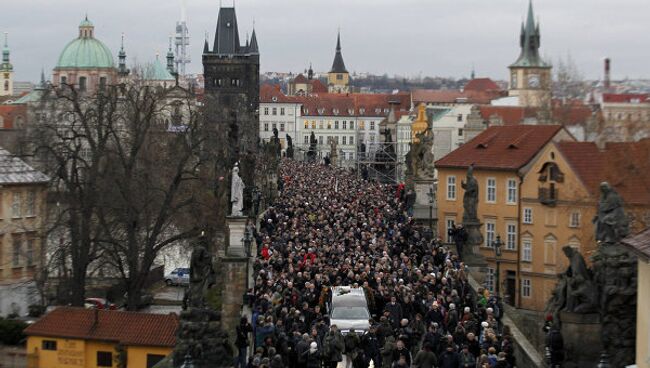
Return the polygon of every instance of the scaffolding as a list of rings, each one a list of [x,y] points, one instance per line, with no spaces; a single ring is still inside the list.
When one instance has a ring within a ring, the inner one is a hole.
[[[386,184],[397,184],[400,180],[397,146],[397,142],[377,142],[373,143],[363,143],[357,146],[357,151],[355,157],[357,174],[367,180],[372,180]]]

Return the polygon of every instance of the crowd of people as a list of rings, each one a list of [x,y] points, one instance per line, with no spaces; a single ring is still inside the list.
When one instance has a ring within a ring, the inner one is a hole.
[[[274,206],[265,213],[256,234],[258,254],[254,264],[255,283],[247,298],[253,310],[252,321],[243,318],[237,329],[236,344],[240,351],[239,365],[243,368],[279,368],[288,367],[333,368],[340,364],[350,368],[454,367],[506,368],[515,366],[512,339],[506,326],[501,328],[495,301],[486,290],[473,291],[469,286],[466,267],[456,253],[439,240],[428,237],[408,214],[404,188],[365,180],[349,170],[324,165],[283,160],[280,169],[282,190]],[[330,325],[327,308],[332,286],[348,286],[364,290],[371,316],[368,331],[342,333],[335,324]],[[248,348],[254,353],[246,359]]]

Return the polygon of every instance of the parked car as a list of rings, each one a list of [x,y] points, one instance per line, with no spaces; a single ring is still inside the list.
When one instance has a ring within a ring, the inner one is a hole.
[[[169,286],[176,285],[180,285],[184,286],[189,285],[190,269],[188,268],[176,268],[170,273],[165,276],[165,283]]]
[[[112,310],[116,310],[117,306],[113,303],[107,302],[107,300],[103,298],[86,298],[84,304],[85,308],[92,309],[98,309],[102,310],[105,309]]]
[[[335,324],[344,336],[352,329],[358,334],[365,334],[369,329],[369,323],[370,315],[366,297],[363,288],[355,288],[348,286],[332,287],[330,306],[330,325]]]

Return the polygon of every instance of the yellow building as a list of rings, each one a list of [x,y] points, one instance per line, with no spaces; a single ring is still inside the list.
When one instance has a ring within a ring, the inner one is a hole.
[[[43,260],[41,243],[43,234],[42,228],[46,207],[46,195],[49,178],[42,173],[34,169],[18,158],[13,156],[7,151],[0,147],[0,315],[15,313],[21,315],[27,314],[28,305],[40,303],[34,280]]]
[[[27,368],[119,367],[134,368],[151,368],[171,353],[176,341],[176,332],[179,323],[176,314],[169,315],[63,307],[54,310],[32,325],[25,329],[27,340]]]
[[[350,92],[350,77],[344,63],[341,51],[340,32],[338,33],[337,41],[336,52],[332,67],[328,74],[328,89],[329,93],[341,93],[345,94]]]
[[[644,231],[634,236],[624,239],[621,243],[626,247],[634,252],[638,257],[637,294],[637,314],[636,337],[636,367],[641,368],[650,368],[650,312],[650,288],[646,287],[650,284],[650,227]]]
[[[545,126],[521,125],[517,126],[492,126],[470,141],[436,162],[438,177],[437,197],[439,226],[438,231],[449,242],[448,231],[453,225],[462,222],[464,193],[462,186],[468,167],[474,164],[474,175],[479,185],[478,217],[481,222],[484,242],[479,249],[488,262],[488,273],[485,286],[494,293],[496,289],[496,259],[492,244],[499,235],[503,243],[499,275],[501,295],[505,302],[516,306],[520,280],[519,246],[520,232],[521,190],[532,163],[542,150],[551,142],[574,139],[560,126],[549,125]]]

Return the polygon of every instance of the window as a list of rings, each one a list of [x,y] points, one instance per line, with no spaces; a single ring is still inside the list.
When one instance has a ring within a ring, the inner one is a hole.
[[[370,123],[370,130],[375,130],[375,123],[376,122],[372,121]]]
[[[309,144],[309,137],[310,136],[306,135],[304,136],[304,140],[303,140],[305,145]]]
[[[277,115],[277,109],[278,108],[274,107],[272,109],[272,115]]]
[[[19,267],[20,265],[20,257],[22,250],[22,241],[20,237],[19,236],[15,236],[14,238],[13,236],[13,247],[12,262],[12,266],[15,267]]]
[[[337,137],[334,137],[334,139],[337,145],[339,144],[339,136],[335,136]]]
[[[112,367],[113,364],[112,353],[110,352],[97,351],[97,366],[100,367]]]
[[[522,261],[527,262],[532,262],[532,243],[531,239],[524,239],[522,242]]]
[[[553,238],[549,238],[545,240],[545,252],[544,263],[548,265],[555,265],[556,261],[555,259],[556,257],[556,240]]]
[[[285,130],[285,125],[284,123],[280,123],[280,129],[278,129],[282,132],[286,131]]]
[[[349,144],[352,145],[354,144],[354,137],[352,136],[348,137],[350,138],[349,140]]]
[[[323,125],[324,127],[323,123],[322,119],[319,123],[319,129],[323,129]]]
[[[269,109],[270,108],[266,107],[264,109],[264,115],[269,115]]]
[[[264,123],[264,131],[269,131],[269,125],[268,123]]]
[[[454,176],[448,176],[447,179],[447,200],[456,200],[456,177]]]
[[[82,91],[86,91],[87,85],[87,78],[85,77],[80,77],[79,80],[79,90]]]
[[[570,215],[570,220],[569,227],[576,228],[580,227],[581,212],[572,212]]]
[[[63,85],[67,84],[67,78],[66,76],[62,76],[60,79],[60,83]]]
[[[354,127],[354,122],[352,121],[350,121],[350,129],[352,129],[353,131]]]
[[[485,226],[485,246],[490,247],[491,247],[495,239],[496,224],[494,222],[490,222],[486,221]]]
[[[361,130],[365,130],[365,121],[360,121],[359,124],[359,129]]]
[[[486,201],[489,203],[495,203],[496,201],[496,179],[494,178],[488,178],[486,187],[487,191],[486,196]]]
[[[461,128],[462,129],[458,129],[457,134],[458,132],[458,136],[463,136],[463,129]]]
[[[485,279],[485,288],[492,293],[493,291],[494,293],[495,270],[492,268],[487,268],[487,273]]]
[[[336,77],[337,80],[343,80],[343,75],[341,74],[337,74]]]
[[[309,123],[310,122],[306,121],[304,123],[304,128],[306,131],[309,127]]]
[[[331,129],[332,127],[332,123],[333,122],[329,121],[327,123],[327,129]]]
[[[20,218],[21,216],[21,193],[19,192],[15,192],[13,193],[12,212],[12,217],[16,218]]]
[[[27,247],[25,255],[26,263],[27,266],[32,266],[34,261],[34,248],[35,240],[33,239],[28,239],[27,242]]]
[[[236,78],[232,78],[231,81],[231,86],[240,86],[240,80]]]
[[[335,121],[334,129],[339,129],[339,121]]]
[[[375,137],[376,136],[372,135],[368,138],[370,138],[370,142],[373,143],[375,142]]]
[[[285,108],[280,108],[280,115],[285,115]]]
[[[323,143],[323,136],[319,136],[318,138],[318,142],[321,146]]]
[[[342,144],[345,145],[347,144],[347,136],[343,136],[342,139]]]
[[[447,243],[451,243],[453,240],[451,236],[449,234],[449,230],[453,228],[455,225],[455,219],[453,218],[447,218],[446,221],[446,241]]]
[[[462,114],[458,114],[457,119],[458,122],[462,122],[463,120],[463,116]]]
[[[274,123],[272,125],[272,130],[273,130],[277,129],[277,125],[278,124]]]
[[[100,91],[104,91],[106,87],[107,81],[106,77],[100,77],[99,83],[99,87]]]
[[[347,121],[342,121],[342,129],[345,129],[343,130],[347,129]]]
[[[533,213],[532,208],[524,208],[523,211],[523,223],[526,224],[532,224],[533,222]]]
[[[508,179],[507,182],[507,203],[510,204],[516,204],[517,202],[517,183],[515,179]]]
[[[316,129],[316,122],[314,121],[312,121],[311,126],[312,129]]]
[[[164,355],[148,354],[147,355],[147,367],[145,368],[152,368],[166,357]]]
[[[526,298],[530,298],[531,296],[531,280],[529,279],[522,279],[522,297]]]
[[[517,237],[516,228],[516,224],[512,223],[510,223],[506,225],[506,240],[505,249],[510,250],[515,250],[516,248],[516,235]]]
[[[57,341],[53,340],[43,340],[42,343],[42,350],[46,350],[55,351],[57,350]]]

